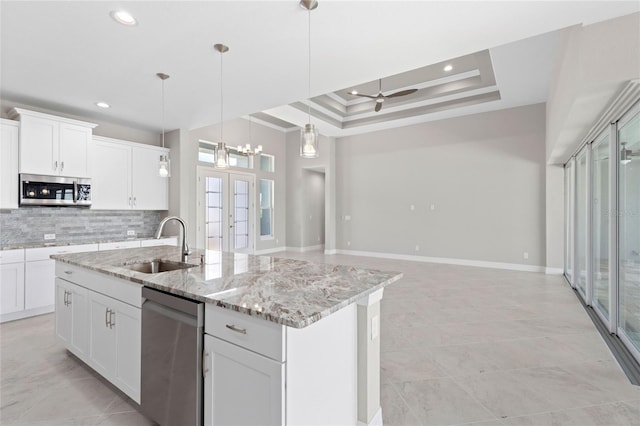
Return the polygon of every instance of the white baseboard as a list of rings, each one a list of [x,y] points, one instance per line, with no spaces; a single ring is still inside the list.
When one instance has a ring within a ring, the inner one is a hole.
[[[563,268],[554,268],[546,267],[545,270],[545,274],[554,275],[562,275],[564,272]]]
[[[302,253],[310,251],[324,250],[324,244],[320,245],[302,247],[286,247],[286,251],[290,251],[295,252]]]
[[[337,250],[335,249],[325,249],[324,254],[327,255],[333,255],[337,254]]]
[[[55,304],[43,307],[9,313],[0,315],[0,323],[26,318],[30,317],[44,314],[54,312],[55,308]]]
[[[340,254],[390,259],[403,260],[422,262],[437,263],[488,268],[533,272],[545,272],[546,268],[543,266],[496,262],[462,259],[432,257],[400,254],[347,250],[338,249],[335,253]]]
[[[260,250],[256,250],[254,253],[254,255],[263,255],[280,252],[285,251],[288,249],[285,247],[274,247],[276,248],[272,248]]]

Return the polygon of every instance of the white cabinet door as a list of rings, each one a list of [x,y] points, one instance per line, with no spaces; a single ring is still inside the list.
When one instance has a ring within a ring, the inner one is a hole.
[[[13,209],[18,208],[18,164],[19,158],[18,154],[19,144],[19,127],[18,123],[3,119],[0,123],[1,134],[0,135],[0,209]]]
[[[162,152],[155,148],[146,148],[135,146],[132,149],[132,180],[133,208],[140,210],[168,210],[168,179],[159,176],[158,170],[159,164],[159,159]]]
[[[20,128],[20,172],[47,175],[57,175],[59,170],[58,151],[59,153],[59,122],[53,119],[41,117],[22,116]]]
[[[106,142],[94,139],[90,153],[91,161],[92,193],[92,209],[116,209],[121,210],[130,209],[132,205],[131,184],[131,148],[123,144]]]
[[[113,326],[116,332],[116,362],[114,376],[114,384],[139,404],[140,400],[141,360],[141,310],[118,301],[113,300],[115,313],[112,317]]]
[[[284,425],[284,364],[231,344],[209,335],[205,335],[205,367],[207,371],[205,377],[205,425]]]
[[[72,341],[72,321],[73,319],[72,306],[69,302],[72,295],[71,289],[71,284],[56,277],[56,286],[55,326],[56,335],[60,341],[64,343],[66,346],[70,346]]]
[[[29,309],[40,308],[53,305],[55,302],[55,262],[52,260],[42,260],[38,261],[26,262],[25,275],[25,309]]]
[[[87,127],[66,123],[60,123],[59,159],[60,161],[59,170],[59,174],[75,177],[85,177],[89,176],[87,165],[89,160],[88,151],[92,135],[92,129]]]
[[[24,310],[24,262],[19,263],[3,264],[0,265],[0,314],[6,314]]]
[[[109,379],[113,377],[116,363],[116,340],[114,327],[110,322],[113,310],[112,303],[113,299],[94,292],[90,292],[88,301],[89,303],[89,316],[90,328],[89,339],[89,364],[93,368],[100,374]]]

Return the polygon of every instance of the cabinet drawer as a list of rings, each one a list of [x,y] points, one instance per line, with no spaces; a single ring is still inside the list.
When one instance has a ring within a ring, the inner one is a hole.
[[[86,252],[97,251],[99,245],[95,244],[86,244],[82,245],[72,245],[66,246],[46,247],[26,249],[26,261],[30,261],[49,260],[51,255],[71,253]]]
[[[123,302],[136,307],[141,308],[142,304],[142,285],[118,278],[109,277],[104,274],[61,262],[56,262],[55,275],[62,279],[76,284],[80,286]]]
[[[0,250],[0,264],[16,263],[23,262],[25,258],[25,249],[17,249],[15,250]]]
[[[281,362],[285,361],[285,346],[286,340],[285,329],[283,325],[252,317],[248,315],[209,304],[205,304],[205,333],[224,340]]]
[[[140,248],[140,240],[134,241],[125,241],[117,242],[103,243],[99,243],[99,251],[109,250],[129,248]]]

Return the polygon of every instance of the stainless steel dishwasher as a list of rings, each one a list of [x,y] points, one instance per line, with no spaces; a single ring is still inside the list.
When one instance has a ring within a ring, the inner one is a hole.
[[[203,425],[203,391],[202,368],[204,311],[203,304],[149,288],[143,286],[142,295],[146,299],[142,307],[141,383],[141,412],[162,426],[175,426]]]

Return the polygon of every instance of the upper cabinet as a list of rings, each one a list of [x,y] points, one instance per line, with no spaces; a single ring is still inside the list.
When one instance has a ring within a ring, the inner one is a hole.
[[[19,117],[20,125],[19,172],[46,175],[59,175],[77,177],[88,177],[91,171],[88,169],[90,146],[92,135],[92,129],[97,125],[91,123],[59,117],[18,108],[14,108],[9,113],[12,118]]]
[[[18,208],[18,165],[19,133],[19,123],[14,121],[2,119],[0,122],[0,127],[1,131],[0,136],[0,209],[11,209]]]
[[[93,140],[91,153],[92,185],[92,209],[98,209],[121,210],[126,209],[149,210],[168,210],[168,179],[159,176],[158,171],[160,155],[168,155],[169,149],[96,136]]]

